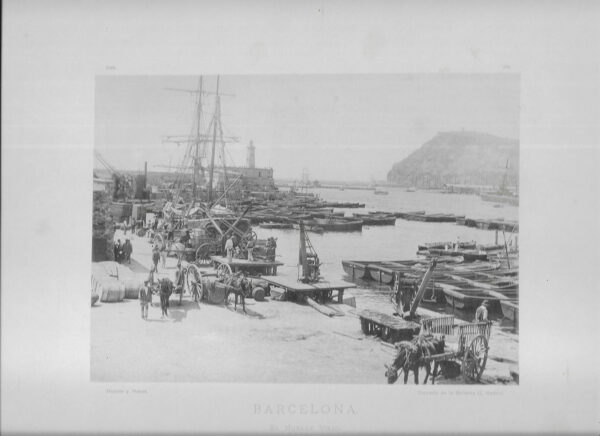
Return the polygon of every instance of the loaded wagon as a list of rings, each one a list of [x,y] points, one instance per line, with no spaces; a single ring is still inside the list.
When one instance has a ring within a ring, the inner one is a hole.
[[[200,264],[210,264],[210,256],[223,253],[226,238],[232,234],[236,236],[240,242],[240,246],[244,247],[252,240],[256,240],[256,234],[251,229],[250,220],[231,217],[220,217],[213,219],[208,218],[180,221],[176,222],[173,229],[169,231],[164,230],[154,234],[154,243],[161,247],[166,247],[167,254],[174,254],[180,258]]]

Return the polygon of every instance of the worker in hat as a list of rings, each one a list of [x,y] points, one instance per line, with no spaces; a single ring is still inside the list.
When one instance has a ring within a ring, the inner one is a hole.
[[[475,321],[478,322],[487,322],[488,320],[488,308],[489,304],[488,300],[483,300],[481,304],[477,309],[475,315]]]
[[[144,321],[148,319],[148,307],[151,303],[152,299],[152,290],[150,280],[150,278],[144,281],[144,285],[140,288],[138,296],[141,308],[141,317]]]

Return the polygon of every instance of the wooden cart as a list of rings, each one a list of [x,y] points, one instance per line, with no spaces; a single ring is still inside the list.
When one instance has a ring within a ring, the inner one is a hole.
[[[456,340],[456,348],[452,350],[442,353],[423,357],[423,363],[446,361],[455,361],[461,365],[461,372],[466,379],[477,382],[479,381],[483,373],[487,361],[489,346],[489,341],[491,330],[491,322],[486,322],[455,324],[453,316],[440,317],[421,320],[422,328],[426,331],[434,335],[444,335],[452,340]]]

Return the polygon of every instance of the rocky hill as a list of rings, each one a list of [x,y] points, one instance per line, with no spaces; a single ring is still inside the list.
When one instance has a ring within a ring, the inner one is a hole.
[[[519,150],[519,144],[518,140],[477,132],[460,131],[458,132],[441,132],[403,160],[394,164],[387,176],[388,182],[406,186],[414,186],[420,188],[440,188],[447,184],[455,184],[500,186],[506,173],[508,186],[518,186]],[[505,169],[508,161],[508,171]]]

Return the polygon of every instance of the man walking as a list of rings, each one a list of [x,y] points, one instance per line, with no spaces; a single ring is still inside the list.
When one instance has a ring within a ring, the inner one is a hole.
[[[151,301],[152,297],[152,290],[148,279],[144,282],[144,286],[141,287],[139,293],[139,297],[141,309],[141,315],[142,319],[147,320],[148,316],[148,307]]]
[[[130,239],[126,239],[126,240],[123,247],[124,260],[126,260],[128,264],[131,264],[131,260],[130,260],[133,249],[131,244]]]
[[[169,299],[172,293],[173,289],[173,284],[170,279],[166,278],[160,281],[160,289],[161,309],[162,313],[160,318],[163,319],[168,316]]]
[[[185,276],[181,261],[178,261],[177,266],[177,270],[175,276],[175,293],[178,293],[179,291],[183,292],[183,289],[185,280]]]
[[[153,264],[154,265],[152,271],[158,273],[158,268],[157,270],[159,259],[160,259],[160,255],[158,247],[158,245],[154,245],[153,250],[152,258]]]
[[[115,261],[119,263],[121,263],[123,255],[123,248],[120,239],[118,239],[117,242],[114,247],[114,253]]]

